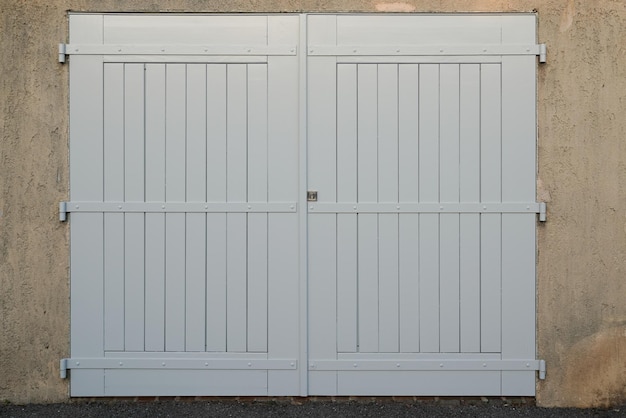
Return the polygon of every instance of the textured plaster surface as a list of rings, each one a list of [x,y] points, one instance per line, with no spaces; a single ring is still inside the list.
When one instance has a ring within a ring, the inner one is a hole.
[[[539,198],[548,201],[548,222],[538,227],[538,357],[548,361],[548,379],[538,383],[537,402],[543,406],[602,406],[626,402],[626,141],[626,3],[621,0],[424,0],[394,1],[372,0],[221,0],[136,0],[132,2],[108,0],[0,0],[0,190],[0,400],[15,402],[58,402],[68,398],[67,383],[58,377],[58,359],[69,355],[69,254],[68,225],[57,221],[57,204],[68,197],[68,67],[57,64],[57,43],[67,41],[67,11],[212,12],[494,12],[537,11],[539,18],[539,40],[548,44],[548,62],[538,68]]]

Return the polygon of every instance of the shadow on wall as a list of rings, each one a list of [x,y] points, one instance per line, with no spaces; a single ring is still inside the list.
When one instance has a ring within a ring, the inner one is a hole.
[[[581,407],[607,407],[626,403],[626,325],[602,331],[585,338],[571,348],[566,354],[563,362],[566,366],[563,391],[573,402],[572,406]]]

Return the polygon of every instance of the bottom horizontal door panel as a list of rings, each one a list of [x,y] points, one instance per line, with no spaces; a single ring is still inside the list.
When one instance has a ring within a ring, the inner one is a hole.
[[[345,371],[310,371],[309,395],[342,396],[502,396],[500,371],[479,372],[474,371]],[[530,396],[534,395],[534,386],[532,392],[526,395]]]
[[[119,370],[113,370],[99,371],[103,385],[103,392],[93,385],[84,388],[77,382],[84,373],[95,374],[97,370],[81,370],[72,372],[72,385],[71,396],[236,396],[266,396],[268,392],[268,370]]]

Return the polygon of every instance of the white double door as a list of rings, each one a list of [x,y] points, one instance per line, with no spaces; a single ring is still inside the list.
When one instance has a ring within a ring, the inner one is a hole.
[[[239,16],[93,15],[70,15],[71,45],[80,45],[70,58],[71,242],[71,372],[73,396],[192,395],[534,395],[535,214],[532,207],[535,197],[535,58],[531,55],[488,55],[473,53],[476,45],[534,44],[534,16],[309,15]],[[435,56],[431,45],[460,46],[463,53]],[[307,191],[317,191],[316,201],[307,201]]]

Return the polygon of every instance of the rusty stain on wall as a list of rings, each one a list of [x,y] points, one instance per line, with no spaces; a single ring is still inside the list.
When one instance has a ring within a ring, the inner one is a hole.
[[[537,357],[547,361],[548,377],[537,385],[537,403],[543,406],[604,406],[626,402],[626,222],[626,94],[626,2],[610,0],[407,0],[400,2],[373,0],[270,0],[262,2],[250,0],[177,0],[120,2],[116,0],[4,0],[0,9],[1,56],[10,58],[0,60],[0,302],[0,400],[15,402],[59,402],[68,398],[67,381],[58,378],[58,360],[69,355],[69,225],[58,223],[58,202],[68,198],[68,66],[57,63],[57,43],[68,41],[67,10],[109,12],[429,12],[538,12],[538,40],[548,45],[548,62],[538,67],[538,198],[549,201],[547,222],[538,226],[537,305]]]

